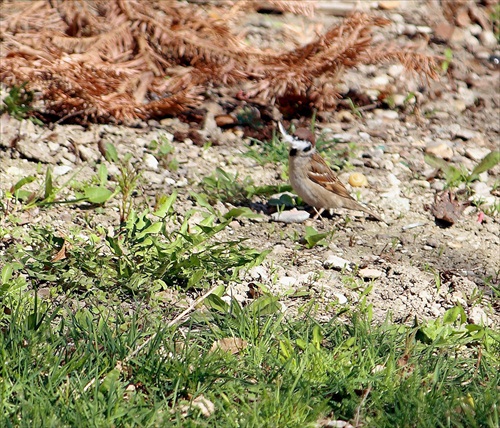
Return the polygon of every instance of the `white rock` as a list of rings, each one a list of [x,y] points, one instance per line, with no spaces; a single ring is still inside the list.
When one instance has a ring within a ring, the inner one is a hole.
[[[294,209],[286,211],[280,212],[276,212],[271,214],[271,219],[274,221],[286,223],[301,223],[308,219],[311,215],[306,211],[302,210],[298,210],[294,208]]]
[[[472,187],[475,193],[475,194],[477,200],[477,197],[483,197],[485,198],[491,196],[491,190],[492,188],[487,184],[483,182],[479,181],[474,183],[473,183]]]
[[[481,34],[482,32],[482,27],[478,24],[473,24],[468,27],[468,30],[472,35],[477,36]]]
[[[323,263],[324,268],[339,270],[346,269],[347,271],[351,271],[350,264],[352,263],[340,257],[334,255],[330,255]]]
[[[379,270],[372,268],[364,268],[359,270],[358,274],[361,278],[368,279],[375,279],[380,278],[383,274],[383,272]]]
[[[401,183],[401,181],[393,174],[391,173],[387,175],[387,181],[391,187],[398,187]]]
[[[348,301],[347,297],[343,294],[339,293],[334,293],[334,295],[337,299],[338,303],[344,305],[342,304],[346,304]]]
[[[431,27],[425,26],[417,26],[416,29],[419,33],[424,34],[432,34],[433,31]]]
[[[483,309],[477,306],[475,306],[470,310],[469,315],[469,317],[472,321],[474,324],[479,325],[490,326],[492,323],[492,321],[488,316]]]
[[[472,160],[479,161],[483,159],[486,155],[490,153],[490,150],[486,148],[476,147],[470,147],[465,150],[465,156]]]
[[[146,153],[145,155],[144,153],[143,162],[145,167],[150,170],[157,170],[159,165],[159,163],[157,159],[151,154],[150,153]]]
[[[459,128],[455,130],[454,135],[456,137],[461,138],[465,140],[469,140],[473,138],[477,135],[477,132],[466,128],[460,127]]]
[[[484,46],[492,49],[496,47],[498,43],[495,35],[492,31],[486,30],[482,31],[479,37],[481,41]]]
[[[73,170],[74,168],[70,166],[64,165],[58,165],[53,168],[53,177],[62,176]]]
[[[435,140],[437,141],[432,141],[426,146],[425,151],[426,153],[431,154],[444,159],[451,159],[453,156],[453,150],[450,143],[446,141],[442,140]]]
[[[386,87],[389,83],[390,81],[388,76],[384,74],[377,76],[376,77],[372,79],[372,81],[371,85],[378,88],[378,87],[382,87],[382,88]]]
[[[294,286],[298,282],[296,278],[294,277],[285,276],[278,279],[278,284],[283,287],[289,288]]]
[[[397,111],[393,110],[375,109],[374,112],[375,115],[384,119],[386,119],[393,120],[398,119],[399,115]]]
[[[400,76],[405,70],[404,66],[401,64],[393,64],[395,65],[391,65],[388,69],[388,74],[392,77],[396,78]]]
[[[359,132],[359,134],[358,134],[361,139],[365,141],[370,141],[371,139],[371,138],[370,134],[369,134],[365,132]]]

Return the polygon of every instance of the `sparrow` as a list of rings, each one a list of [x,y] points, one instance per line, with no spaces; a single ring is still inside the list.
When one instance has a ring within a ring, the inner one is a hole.
[[[380,222],[384,220],[356,201],[349,193],[342,183],[320,155],[316,152],[314,135],[306,128],[298,128],[293,135],[288,135],[279,121],[278,126],[284,140],[290,144],[289,159],[289,177],[293,189],[301,199],[316,210],[317,214],[313,219],[317,219],[325,209],[340,208],[363,211]]]

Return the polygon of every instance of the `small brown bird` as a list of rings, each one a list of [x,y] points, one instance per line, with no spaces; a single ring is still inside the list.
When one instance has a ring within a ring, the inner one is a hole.
[[[298,128],[293,135],[287,134],[281,123],[277,123],[284,140],[290,144],[289,159],[289,175],[291,184],[294,190],[302,200],[316,209],[317,213],[314,220],[326,209],[343,208],[362,211],[379,221],[384,221],[354,199],[320,155],[316,152],[314,135],[307,128]]]

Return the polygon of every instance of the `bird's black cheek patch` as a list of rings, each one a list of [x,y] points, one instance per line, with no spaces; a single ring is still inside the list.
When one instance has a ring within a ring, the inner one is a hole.
[[[310,145],[306,147],[303,151],[307,153],[308,152],[312,149],[312,146]]]
[[[289,153],[290,156],[293,157],[297,155],[297,149],[293,148],[292,148]]]

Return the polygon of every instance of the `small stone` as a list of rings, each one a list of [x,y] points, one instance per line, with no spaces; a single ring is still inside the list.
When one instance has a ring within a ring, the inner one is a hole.
[[[477,133],[474,131],[466,128],[460,127],[454,132],[454,137],[463,139],[464,140],[469,140],[475,137],[476,137]]]
[[[370,141],[371,139],[371,138],[370,134],[369,134],[365,132],[359,132],[359,134],[358,134],[362,140],[366,141]]]
[[[392,187],[400,187],[398,186],[402,183],[401,182],[394,174],[391,173],[387,175],[387,180],[388,184]]]
[[[394,64],[388,67],[388,75],[394,78],[398,78],[405,71],[405,67],[401,64]]]
[[[394,120],[399,118],[399,115],[397,111],[393,110],[387,110],[379,109],[375,109],[374,112],[375,115],[384,119]]]
[[[453,156],[453,150],[447,142],[443,141],[432,141],[428,143],[425,149],[425,153],[432,154],[438,157],[445,159],[451,159]]]
[[[478,24],[473,24],[468,27],[468,31],[474,36],[479,36],[482,32],[483,31],[482,27]]]
[[[340,110],[337,114],[337,118],[340,122],[344,122],[349,123],[353,122],[355,119],[354,115],[349,111],[347,110]]]
[[[490,153],[490,150],[486,149],[487,148],[475,147],[470,147],[472,148],[467,148],[465,151],[465,156],[472,160],[479,161],[483,159],[484,157]]]
[[[465,111],[467,107],[466,103],[462,100],[453,100],[452,105],[453,108],[456,112],[461,113]]]
[[[79,145],[78,148],[79,153],[82,160],[87,161],[97,162],[100,158],[100,154],[95,150],[94,150],[89,147],[83,145]]]
[[[445,184],[442,180],[436,180],[431,184],[431,188],[439,192],[444,190]]]
[[[398,0],[382,0],[378,2],[378,7],[383,10],[392,10],[396,9],[400,7],[400,1]]]
[[[477,325],[491,326],[492,322],[492,321],[481,307],[477,306],[475,306],[470,310],[469,315],[469,317],[472,322]]]
[[[384,88],[388,85],[390,81],[388,76],[384,74],[377,76],[372,80],[372,86],[378,88]]]
[[[461,87],[458,87],[458,93],[460,97],[461,100],[465,103],[466,107],[471,107],[475,105],[476,99],[476,95],[473,90],[463,86],[459,86]],[[455,100],[458,101],[460,100]]]
[[[351,271],[350,264],[352,263],[340,257],[334,255],[330,255],[323,263],[323,266],[328,269],[340,270],[344,269],[348,271]]]
[[[347,297],[344,295],[340,293],[334,293],[334,295],[337,299],[338,303],[344,305],[342,304],[346,304],[348,301]]]
[[[451,24],[446,21],[442,21],[438,23],[437,23],[434,28],[434,35],[436,39],[447,42],[451,39],[455,29],[455,26]]]
[[[240,223],[236,220],[234,220],[230,222],[228,226],[233,229],[237,229],[241,227]]]
[[[308,219],[310,215],[307,211],[301,210],[294,209],[286,211],[280,212],[276,212],[271,214],[271,219],[274,221],[286,223],[301,223]]]
[[[151,154],[150,153],[146,153],[143,158],[143,162],[145,167],[150,170],[157,170],[159,165],[159,163],[157,159]]]
[[[415,186],[417,186],[426,189],[430,189],[431,186],[429,182],[425,180],[413,180],[411,183]]]
[[[365,268],[359,270],[358,274],[361,278],[366,279],[375,279],[380,278],[383,274],[383,272],[379,270],[372,268]]]
[[[474,191],[475,195],[474,195],[476,200],[479,196],[480,197],[486,198],[491,196],[491,192],[492,188],[487,184],[483,182],[479,181],[474,183],[473,183],[472,188]]]
[[[432,34],[433,31],[432,28],[431,28],[427,26],[417,26],[416,28],[417,32],[421,33],[422,34]]]
[[[59,176],[63,176],[74,169],[73,167],[65,165],[58,165],[53,168],[53,176],[55,177]]]
[[[404,105],[407,100],[407,98],[405,95],[401,94],[395,94],[394,96],[393,94],[393,99],[394,105],[400,107]],[[415,100],[413,97],[413,99],[408,101],[409,102],[413,101],[414,104]]]
[[[285,276],[278,279],[278,283],[281,287],[285,287],[288,288],[292,287],[297,283],[297,279],[294,277]]]
[[[164,178],[160,175],[150,171],[144,171],[142,174],[142,175],[146,182],[153,184],[161,184],[164,180]]]
[[[479,37],[483,46],[488,47],[486,48],[494,49],[498,44],[497,38],[493,32],[489,30],[484,30],[486,31],[482,31]]]
[[[388,171],[392,171],[394,169],[394,165],[392,161],[387,159],[380,161],[380,167]]]

